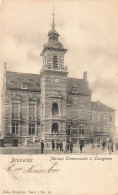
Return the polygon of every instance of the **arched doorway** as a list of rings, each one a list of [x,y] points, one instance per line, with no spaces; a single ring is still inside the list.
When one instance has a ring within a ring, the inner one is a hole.
[[[57,103],[53,103],[52,106],[52,115],[57,115],[58,113],[58,104]]]
[[[53,123],[52,126],[52,133],[58,133],[58,123]]]

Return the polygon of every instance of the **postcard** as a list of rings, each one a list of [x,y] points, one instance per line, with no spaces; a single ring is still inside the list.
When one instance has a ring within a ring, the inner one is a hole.
[[[114,0],[82,0],[75,1],[68,0],[56,1],[38,0],[2,0],[0,4],[0,97],[0,171],[1,175],[0,180],[0,195],[91,195],[117,195],[118,193],[118,129],[118,67],[117,63],[118,59],[118,1]]]

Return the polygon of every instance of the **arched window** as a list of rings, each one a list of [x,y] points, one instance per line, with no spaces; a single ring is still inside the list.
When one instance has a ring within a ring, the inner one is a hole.
[[[52,126],[52,133],[58,133],[58,123],[53,123]]]
[[[58,104],[57,103],[53,103],[52,108],[52,115],[57,115],[58,113]]]
[[[53,58],[53,67],[56,68],[58,67],[58,59],[56,55],[54,55]]]

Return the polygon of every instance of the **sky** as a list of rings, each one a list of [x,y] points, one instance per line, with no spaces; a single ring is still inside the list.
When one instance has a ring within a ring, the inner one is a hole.
[[[2,0],[0,7],[0,43],[1,51],[0,56],[1,60],[0,71],[0,89],[2,89],[3,73],[3,66],[4,62],[7,62],[7,70],[16,72],[33,73],[39,74],[42,66],[42,58],[40,55],[44,44],[47,43],[48,39],[47,35],[49,30],[51,30],[52,16],[53,5],[55,9],[55,19],[56,29],[60,35],[59,40],[68,51],[65,55],[65,65],[67,65],[69,73],[68,77],[83,78],[83,71],[87,71],[89,85],[92,90],[92,100],[95,101],[99,100],[103,103],[117,110],[118,106],[118,12],[117,14],[118,6],[118,0],[82,0],[78,1],[64,0],[57,1],[25,0]],[[116,126],[118,126],[118,111],[116,111]]]

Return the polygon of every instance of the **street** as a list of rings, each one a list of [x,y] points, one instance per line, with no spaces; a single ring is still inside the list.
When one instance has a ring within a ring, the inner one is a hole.
[[[40,146],[38,147],[34,146],[36,147],[30,147],[32,146],[28,147],[1,147],[0,149],[0,153],[3,154],[31,154],[29,155],[34,154],[34,155],[37,154],[43,155],[48,154],[53,154],[64,155],[68,154],[70,155],[74,154],[81,155],[85,154],[90,155],[109,155],[109,151],[107,147],[106,147],[103,152],[102,147],[97,147],[96,145],[93,149],[90,143],[90,145],[88,144],[87,146],[86,144],[84,148],[83,146],[82,153],[80,153],[80,148],[76,145],[74,145],[73,149],[73,153],[70,153],[70,151],[65,152],[65,149],[64,151],[56,150],[56,148],[53,152],[52,149],[53,148],[47,147],[44,148],[44,152],[45,153],[41,154],[41,150]],[[118,154],[118,150],[115,149],[115,145],[114,148],[113,152],[111,152],[111,155],[116,154]]]

